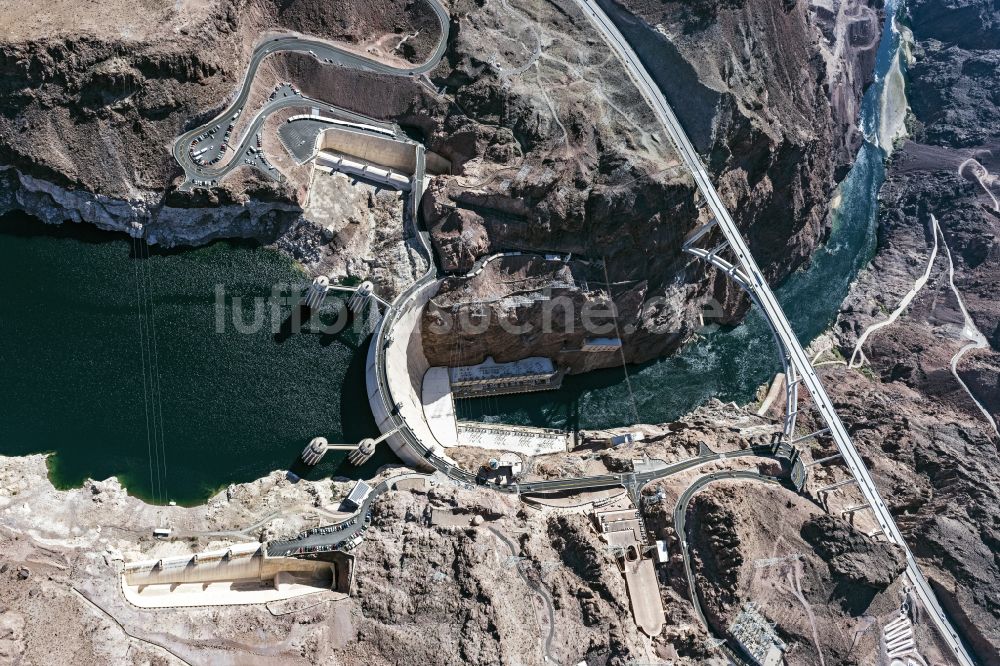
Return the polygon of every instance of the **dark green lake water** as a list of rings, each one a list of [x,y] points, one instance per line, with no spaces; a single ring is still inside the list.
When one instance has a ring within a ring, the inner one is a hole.
[[[261,305],[262,327],[242,334],[233,322],[253,323],[254,299],[268,299],[275,285],[304,285],[303,275],[279,253],[251,245],[219,243],[195,250],[150,253],[127,237],[76,225],[50,227],[19,214],[0,217],[0,455],[54,452],[49,465],[55,484],[65,487],[117,475],[133,494],[155,502],[199,503],[228,483],[249,481],[279,469],[296,468],[295,461],[308,440],[320,434],[335,442],[354,442],[377,433],[367,402],[364,373],[367,338],[362,329],[324,335],[274,333],[294,308],[291,304]],[[560,392],[460,402],[462,418],[561,427],[596,428],[628,425],[636,420],[653,423],[671,421],[712,397],[745,403],[779,369],[772,337],[762,317],[754,310],[742,326],[709,334],[673,357],[630,369],[635,411],[621,368],[568,377]],[[868,142],[841,187],[842,199],[828,243],[816,252],[808,269],[796,273],[775,291],[804,344],[831,325],[853,279],[873,255],[877,194],[884,177],[883,152]],[[887,20],[873,83],[862,106],[862,126],[870,136],[877,124],[882,81],[898,41]],[[393,456],[381,446],[378,455],[360,470],[341,463],[344,457],[332,452],[310,475],[367,476]],[[225,288],[220,332],[216,287]],[[324,315],[333,318],[334,303]]]
[[[0,453],[12,455],[51,451],[50,475],[60,487],[76,486],[88,477],[102,479],[116,474],[132,494],[158,502],[198,503],[226,484],[251,480],[277,469],[289,469],[309,439],[320,434],[333,441],[354,442],[378,432],[369,411],[364,383],[364,351],[368,342],[350,329],[338,335],[275,335],[271,321],[284,322],[294,306],[280,305],[276,320],[263,302],[264,324],[254,333],[237,332],[232,297],[242,298],[239,322],[253,323],[254,298],[268,298],[274,285],[304,284],[302,272],[277,252],[249,245],[218,243],[199,249],[146,255],[131,239],[72,224],[51,227],[15,213],[0,220]],[[385,458],[377,458],[359,470],[341,462],[343,456],[331,451],[311,476],[372,472]],[[224,285],[223,332],[219,333],[216,285]],[[145,336],[140,336],[140,311],[144,313]]]

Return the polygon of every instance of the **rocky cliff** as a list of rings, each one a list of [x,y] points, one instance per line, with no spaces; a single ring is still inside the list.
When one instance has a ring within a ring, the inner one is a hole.
[[[996,151],[1000,144],[998,125],[1000,58],[995,3],[982,1],[914,0],[907,5],[914,41],[907,79],[909,139],[896,147],[880,197],[879,250],[870,268],[862,273],[846,301],[836,329],[841,351],[848,357],[855,353],[861,333],[897,309],[905,293],[916,289],[916,296],[895,322],[872,333],[861,348],[872,385],[838,392],[848,411],[844,421],[871,424],[873,436],[864,435],[873,460],[885,459],[878,484],[887,490],[914,551],[925,564],[937,592],[983,664],[1000,661],[1000,618],[995,601],[1000,590],[997,568],[999,436],[994,425],[1000,415],[1000,319],[995,286],[1000,279],[1000,186]]]
[[[111,1],[78,8],[72,3],[56,2],[44,13],[26,17],[15,8],[0,23],[0,163],[5,167],[1,210],[21,209],[48,222],[83,221],[103,228],[142,233],[151,241],[169,245],[203,243],[217,237],[236,236],[274,240],[280,233],[301,221],[300,191],[239,173],[215,190],[184,195],[172,189],[181,173],[169,152],[176,135],[221,109],[241,83],[253,45],[268,32],[295,30],[333,40],[362,53],[391,60],[425,60],[440,31],[431,11],[420,2],[324,3],[313,0],[218,0],[193,7],[166,3],[153,9]],[[106,17],[116,15],[120,29],[111,29]]]
[[[318,97],[397,122],[451,164],[451,171],[436,178],[421,207],[442,269],[462,273],[484,254],[512,250],[571,253],[597,273],[568,289],[577,304],[615,305],[628,360],[641,361],[673,350],[697,328],[703,306],[711,300],[719,321],[735,321],[747,305],[731,285],[680,254],[680,240],[699,220],[691,182],[621,66],[573,3],[475,3],[451,2],[452,34],[445,59],[430,77],[438,92],[407,82],[343,70],[300,57],[272,57],[265,70],[294,80]],[[149,12],[121,7],[123,30],[111,33],[100,18],[110,1],[72,23],[61,19],[63,3],[41,17],[13,16],[0,35],[3,111],[0,117],[0,163],[6,165],[5,203],[51,221],[70,219],[143,234],[163,244],[197,244],[222,236],[249,236],[271,241],[302,225],[307,185],[294,179],[279,185],[237,172],[214,191],[183,194],[172,189],[180,172],[168,153],[174,136],[221,108],[239,84],[254,43],[270,30],[295,30],[328,38],[387,61],[423,60],[439,36],[430,9],[418,2],[347,3],[334,7],[311,0],[217,0],[194,10],[181,6]],[[778,280],[806,259],[823,234],[828,194],[856,144],[849,131],[877,38],[877,12],[859,1],[812,7],[767,0],[740,3],[622,7],[642,18],[638,41],[673,54],[653,70],[685,87],[664,86],[718,177],[722,192],[750,238],[768,276]],[[528,323],[534,318],[509,297],[494,304],[487,335],[507,346],[499,321]],[[502,273],[526,271],[537,286],[557,279],[550,265],[508,266],[502,259],[495,268]],[[517,338],[524,355],[556,344],[542,336]],[[428,348],[434,362],[452,349],[429,331]],[[581,370],[611,362],[592,359],[574,364]],[[478,350],[460,360],[480,360]]]
[[[463,178],[440,179],[424,200],[424,210],[443,269],[465,274],[484,255],[512,250],[571,253],[596,276],[566,281],[564,269],[550,263],[501,258],[475,280],[447,280],[436,303],[442,306],[425,320],[424,338],[431,363],[479,362],[489,347],[504,357],[515,346],[522,355],[574,349],[593,331],[543,333],[542,301],[556,294],[576,306],[606,309],[613,302],[617,329],[603,334],[624,339],[626,360],[637,363],[671,351],[693,333],[706,306],[721,324],[738,320],[747,304],[728,282],[680,253],[681,238],[699,222],[693,188],[660,128],[623,82],[625,75],[615,62],[592,63],[607,50],[572,4],[517,9],[509,18],[508,43],[499,43],[492,31],[502,7],[454,8],[463,18],[447,65],[436,72],[454,93],[464,130],[484,145],[483,158],[465,161]],[[879,11],[860,1],[811,6],[767,0],[731,3],[604,3],[673,105],[716,177],[721,193],[745,231],[767,276],[778,281],[806,260],[824,234],[830,190],[851,160],[860,139],[852,129],[879,37]],[[575,372],[620,363],[617,354],[583,358],[569,351],[558,360]],[[484,322],[470,332],[439,326],[443,318]],[[564,48],[567,37],[585,42],[595,54],[586,59]],[[528,333],[511,333],[510,323],[528,329]],[[520,46],[509,55],[510,41]]]

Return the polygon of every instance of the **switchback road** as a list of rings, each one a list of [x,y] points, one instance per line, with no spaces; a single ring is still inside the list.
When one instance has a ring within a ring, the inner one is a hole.
[[[434,51],[424,63],[408,68],[395,67],[351,52],[324,41],[292,35],[279,36],[260,43],[254,51],[235,99],[225,110],[203,125],[185,133],[175,140],[172,150],[173,156],[184,170],[187,181],[217,181],[242,164],[242,159],[267,116],[277,110],[289,106],[315,106],[367,124],[379,122],[303,96],[284,98],[269,101],[256,115],[236,144],[231,160],[224,166],[215,168],[195,163],[190,152],[192,140],[217,126],[228,127],[235,113],[242,113],[250,94],[251,88],[260,65],[268,55],[280,52],[294,52],[307,54],[326,64],[396,76],[415,77],[431,71],[441,60],[447,47],[449,32],[449,15],[438,0],[427,0],[439,22],[441,33]],[[262,168],[266,174],[273,170]]]
[[[582,11],[599,30],[608,44],[625,66],[626,70],[650,105],[670,137],[675,148],[694,178],[697,186],[714,216],[713,223],[717,224],[738,260],[740,279],[745,282],[779,337],[792,365],[807,388],[842,456],[874,514],[885,537],[902,548],[906,554],[908,578],[942,636],[962,666],[971,666],[974,662],[935,596],[880,495],[866,467],[777,300],[764,278],[739,230],[722,201],[691,142],[672,109],[636,54],[617,28],[594,0],[575,0]]]

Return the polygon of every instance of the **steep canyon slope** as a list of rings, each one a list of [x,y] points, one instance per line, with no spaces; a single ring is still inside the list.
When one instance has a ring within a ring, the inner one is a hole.
[[[726,280],[706,273],[680,253],[681,238],[699,219],[693,186],[621,67],[572,2],[456,2],[447,5],[453,21],[448,51],[426,84],[325,66],[307,56],[273,55],[264,68],[268,77],[294,80],[309,94],[398,124],[451,163],[451,172],[435,177],[421,207],[442,269],[463,273],[485,254],[514,250],[571,254],[577,259],[568,281],[559,277],[563,267],[498,259],[486,335],[462,348],[462,362],[480,361],[487,344],[506,355],[548,352],[577,345],[583,336],[509,334],[498,323],[538,324],[538,303],[556,284],[575,307],[615,305],[629,361],[643,361],[674,349],[696,329],[707,302],[722,322],[735,321],[747,305]],[[294,177],[279,184],[239,171],[216,188],[186,194],[175,190],[181,172],[168,153],[174,137],[218,110],[239,86],[253,45],[270,31],[291,30],[321,36],[387,62],[422,61],[439,35],[433,15],[423,2],[323,3],[312,0],[219,0],[209,3],[96,3],[68,22],[73,3],[55,3],[34,15],[11,3],[0,36],[3,112],[0,116],[0,209],[21,208],[51,223],[69,219],[138,233],[163,244],[193,244],[224,236],[247,236],[273,242],[318,269],[324,243],[345,247],[302,211],[309,185]],[[677,74],[679,105],[770,278],[779,279],[805,261],[824,233],[829,193],[858,145],[852,128],[878,36],[878,10],[859,0],[813,4],[750,0],[739,2],[626,6],[649,25],[640,29],[653,48],[676,43],[659,71]],[[439,314],[482,316],[477,284],[457,280],[444,287]],[[450,336],[434,335],[429,317],[427,335],[428,356],[437,361],[455,354]],[[574,365],[578,371],[608,362],[591,359]]]
[[[475,279],[447,281],[425,322],[424,339],[431,362],[479,362],[489,347],[502,359],[526,353],[547,354],[576,349],[587,335],[579,320],[587,305],[604,311],[613,300],[618,328],[603,327],[624,338],[626,360],[639,363],[674,349],[693,332],[707,303],[720,323],[734,322],[745,310],[746,302],[724,277],[709,275],[680,253],[680,239],[703,218],[694,205],[692,184],[671,156],[646,165],[635,152],[613,147],[647,136],[633,125],[619,128],[608,122],[597,94],[577,99],[556,91],[560,82],[578,87],[581,62],[565,73],[568,63],[555,61],[541,35],[535,35],[523,49],[540,51],[531,78],[524,72],[515,83],[502,67],[492,74],[487,62],[480,62],[476,82],[455,92],[464,110],[496,109],[490,119],[518,131],[516,117],[503,97],[551,95],[550,116],[528,143],[519,138],[521,151],[498,176],[472,162],[466,169],[477,185],[461,179],[441,183],[424,203],[443,268],[465,273],[477,257],[509,250],[570,253],[578,260],[567,267],[560,263],[499,258]],[[860,94],[869,77],[879,34],[880,11],[860,1],[818,5],[751,0],[731,3],[630,3],[607,6],[667,95],[719,181],[720,189],[770,278],[778,281],[806,260],[826,231],[829,194],[860,143],[855,129]],[[570,326],[546,329],[545,310],[558,297],[577,317]],[[568,351],[559,360],[576,372],[619,361],[615,358],[597,359]],[[481,97],[493,84],[505,93],[487,107]],[[550,177],[558,156],[567,175],[556,184]],[[472,333],[452,334],[463,321],[476,321]],[[587,37],[594,50],[607,57],[607,48]],[[667,140],[654,129],[646,129],[662,146]],[[543,26],[549,15],[533,14]],[[609,85],[603,75],[599,93]]]
[[[1000,417],[1000,312],[997,285],[1000,280],[1000,177],[996,152],[1000,145],[1000,36],[996,3],[982,1],[914,0],[908,4],[913,43],[906,90],[911,109],[907,122],[908,138],[897,145],[882,192],[878,255],[852,288],[835,330],[841,351],[869,375],[851,390],[838,391],[848,411],[844,421],[867,425],[863,439],[871,442],[872,456],[886,458],[896,470],[882,477],[912,541],[984,664],[1000,661],[1000,579],[997,575],[1000,440],[995,425]],[[871,325],[885,322],[907,292],[916,289],[916,295],[894,323],[872,331],[858,354],[858,339]]]

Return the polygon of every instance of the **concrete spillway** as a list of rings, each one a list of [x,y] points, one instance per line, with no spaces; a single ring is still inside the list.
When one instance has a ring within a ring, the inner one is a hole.
[[[126,563],[121,578],[123,594],[130,603],[139,607],[148,608],[265,603],[323,591],[349,592],[353,567],[350,556],[340,554],[341,561],[320,561],[268,556],[262,543],[235,545],[227,549],[189,555]]]
[[[386,167],[327,151],[322,151],[317,155],[315,163],[317,169],[321,170],[342,172],[348,175],[374,182],[396,190],[407,191],[411,188],[411,182],[409,177]]]

